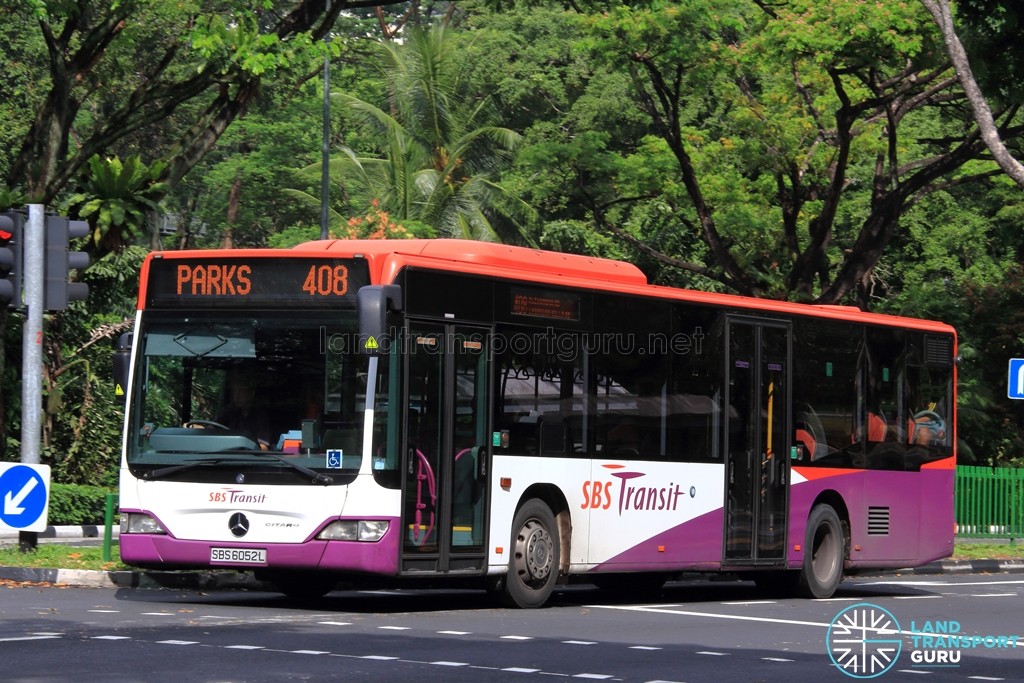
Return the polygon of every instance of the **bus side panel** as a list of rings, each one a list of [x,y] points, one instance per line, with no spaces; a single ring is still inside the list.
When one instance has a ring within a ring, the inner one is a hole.
[[[625,551],[596,566],[592,572],[665,571],[697,570],[708,571],[721,569],[722,540],[724,517],[721,507],[644,540]]]
[[[591,462],[585,459],[537,458],[496,455],[494,459],[491,528],[492,550],[489,560],[492,572],[504,571],[508,562],[508,545],[512,522],[518,503],[532,496],[526,492],[526,484],[543,472],[545,483],[539,485],[556,489],[564,496],[571,519],[570,570],[575,573],[598,569],[602,571],[664,571],[694,568],[716,568],[720,566],[722,551],[724,468],[716,464],[688,464],[618,460]],[[511,482],[507,490],[500,485],[503,478]]]
[[[571,521],[571,551],[569,561],[573,568],[585,566],[587,541],[589,535],[590,515],[582,503],[582,483],[591,479],[591,461],[587,459],[571,459],[547,457],[503,456],[497,453],[493,456],[491,502],[489,527],[490,533],[489,574],[505,573],[510,557],[510,545],[513,519],[519,506],[524,500],[538,495],[544,490],[565,498]],[[528,488],[532,483],[534,488],[528,493]]]
[[[678,569],[719,567],[722,555],[724,467],[716,464],[675,463],[635,461],[595,461],[594,476],[589,487],[591,516],[588,563],[600,571],[661,571]]]
[[[815,501],[828,502],[838,497],[846,510],[837,510],[841,517],[848,519],[850,530],[849,564],[853,567],[904,567],[922,564],[952,552],[952,477],[940,470],[907,472],[813,468],[794,468],[791,486],[788,565],[799,569],[803,561],[807,520]]]

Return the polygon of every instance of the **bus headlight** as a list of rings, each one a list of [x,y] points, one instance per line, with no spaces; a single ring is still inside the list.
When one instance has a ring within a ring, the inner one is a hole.
[[[121,516],[120,529],[120,533],[125,534],[167,534],[166,530],[152,517],[148,515],[139,513],[123,513]]]
[[[326,527],[316,537],[321,540],[329,540],[375,542],[380,540],[388,530],[389,525],[388,521],[370,520],[337,520]]]

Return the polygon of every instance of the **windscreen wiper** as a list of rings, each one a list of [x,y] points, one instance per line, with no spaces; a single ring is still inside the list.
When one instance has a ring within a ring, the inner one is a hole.
[[[203,459],[192,460],[175,465],[168,466],[152,470],[142,474],[142,479],[153,480],[162,478],[178,472],[205,466],[209,466],[218,465],[234,461],[239,462],[237,458],[207,458]],[[158,451],[161,453],[172,453],[175,451]]]
[[[226,463],[243,464],[249,462],[245,459],[220,457],[194,460],[153,470],[142,475],[142,479],[151,480],[159,479],[181,471],[207,466],[221,465]],[[300,464],[289,460],[275,453],[259,450],[246,450],[234,449],[230,452],[235,454],[256,455],[272,458],[284,464],[309,478],[311,484],[317,484],[328,485],[334,482],[332,477],[315,471]]]
[[[331,476],[321,473],[315,471],[274,452],[252,449],[254,450],[231,450],[235,453],[242,453],[271,458],[276,460],[286,465],[292,469],[310,478],[310,483],[326,485],[333,483],[333,479]]]

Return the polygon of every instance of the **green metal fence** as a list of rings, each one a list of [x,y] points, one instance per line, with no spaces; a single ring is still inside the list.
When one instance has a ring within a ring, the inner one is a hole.
[[[1024,538],[1024,469],[1008,468],[993,468],[973,466],[958,466],[956,473],[956,485],[955,500],[957,532],[961,536],[1002,538]]]

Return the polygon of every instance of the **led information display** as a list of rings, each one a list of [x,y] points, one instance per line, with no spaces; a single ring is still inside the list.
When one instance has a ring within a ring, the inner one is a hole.
[[[171,259],[155,258],[150,261],[145,304],[150,308],[165,308],[221,306],[294,306],[355,305],[357,289],[369,283],[368,264],[364,259],[302,258],[211,257],[205,258]]]
[[[511,291],[511,314],[518,315],[572,321],[578,321],[580,317],[580,296],[564,292],[553,292],[513,287]]]

